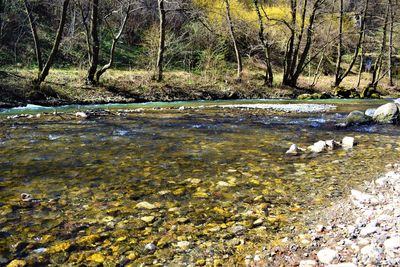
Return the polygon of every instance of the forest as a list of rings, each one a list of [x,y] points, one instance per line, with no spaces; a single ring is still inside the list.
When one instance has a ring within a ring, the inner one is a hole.
[[[284,97],[295,97],[302,93],[313,93],[318,99],[322,92],[340,96],[378,97],[382,95],[395,95],[399,73],[399,16],[397,0],[287,0],[283,1],[265,0],[180,0],[168,1],[158,0],[80,1],[76,0],[52,1],[22,1],[0,0],[0,51],[2,102],[58,100],[92,102],[123,101],[127,99],[139,101],[158,100]],[[89,94],[87,88],[93,89]]]

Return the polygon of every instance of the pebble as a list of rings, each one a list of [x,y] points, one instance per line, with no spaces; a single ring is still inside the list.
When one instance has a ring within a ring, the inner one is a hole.
[[[314,260],[302,260],[301,262],[300,260],[299,267],[313,267],[317,265],[317,262]]]
[[[144,248],[144,250],[145,252],[150,254],[153,253],[155,253],[153,252],[157,249],[156,248],[155,244],[151,243],[147,244],[146,244]]]
[[[370,226],[368,225],[362,229],[361,228],[360,235],[360,236],[365,237],[377,232],[378,228],[379,227],[374,226]]]
[[[388,239],[384,242],[384,248],[387,250],[392,250],[400,248],[400,238],[399,236],[395,236],[397,237],[393,237]]]
[[[318,260],[322,263],[329,264],[333,262],[338,256],[337,252],[334,250],[327,248],[320,250],[317,254]]]
[[[146,201],[142,202],[141,202],[136,205],[136,208],[147,209],[155,209],[156,207],[156,206],[148,202],[144,202]]]
[[[179,241],[178,243],[177,241],[176,247],[178,247],[183,250],[185,250],[189,249],[189,248],[191,244],[189,241]]]
[[[149,223],[153,222],[155,218],[154,216],[144,216],[140,218],[142,221]]]

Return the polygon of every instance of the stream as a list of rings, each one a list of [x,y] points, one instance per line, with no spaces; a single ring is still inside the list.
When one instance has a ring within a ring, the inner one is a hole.
[[[384,100],[358,101],[336,100],[308,101],[316,107],[333,106],[325,112],[303,113],[266,109],[256,105],[288,105],[302,102],[283,100],[247,100],[243,101],[214,101],[51,107],[31,106],[0,111],[0,266],[5,266],[12,260],[19,259],[29,266],[54,264],[119,266],[124,265],[200,265],[220,263],[228,265],[243,262],[246,255],[278,244],[282,238],[292,235],[292,229],[305,229],[316,211],[329,206],[336,200],[348,195],[349,190],[383,173],[387,164],[398,162],[400,151],[400,127],[391,125],[368,125],[345,128],[336,126],[350,111],[378,107]],[[304,148],[320,140],[340,140],[346,136],[354,137],[359,145],[349,150],[339,149],[320,154],[301,157],[286,156],[285,152],[293,142]],[[76,111],[105,109],[100,115],[84,119],[74,117]],[[22,202],[21,193],[31,194],[33,200]],[[9,116],[32,114],[28,117],[13,118]]]

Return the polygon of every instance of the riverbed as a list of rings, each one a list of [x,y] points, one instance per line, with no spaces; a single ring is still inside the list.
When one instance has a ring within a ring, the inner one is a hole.
[[[164,104],[146,104],[50,108],[36,107],[22,109],[4,110],[0,118],[0,265],[5,265],[12,260],[18,259],[29,265],[46,264],[106,264],[158,265],[223,264],[242,263],[247,254],[276,245],[282,238],[303,227],[306,220],[316,211],[329,206],[336,200],[348,194],[349,190],[385,170],[385,165],[398,161],[400,145],[400,128],[392,125],[372,125],[344,128],[337,125],[352,110],[379,106],[383,101],[324,101],[310,103],[335,107],[308,113],[292,110],[263,108],[249,105],[294,104],[290,101],[258,101],[183,102]],[[346,136],[354,137],[359,145],[349,150],[340,149],[320,154],[301,157],[288,157],[285,152],[293,142],[304,148],[320,140],[340,140]],[[75,111],[92,110],[93,115],[85,119],[74,116]],[[30,194],[33,199],[27,202],[21,200],[21,193]]]

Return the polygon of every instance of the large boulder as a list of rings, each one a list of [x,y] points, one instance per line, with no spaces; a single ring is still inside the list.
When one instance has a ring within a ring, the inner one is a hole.
[[[369,108],[371,109],[367,109],[365,112],[365,115],[371,117],[372,118],[376,110],[376,108]]]
[[[367,115],[363,112],[359,111],[352,111],[346,118],[346,124],[347,126],[357,124],[366,124],[371,122],[373,118]]]
[[[378,123],[398,123],[399,121],[399,110],[398,106],[394,103],[388,103],[386,104],[381,106],[375,111],[373,116],[373,120]]]

